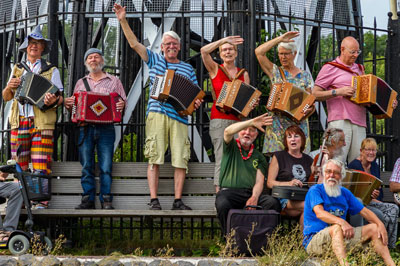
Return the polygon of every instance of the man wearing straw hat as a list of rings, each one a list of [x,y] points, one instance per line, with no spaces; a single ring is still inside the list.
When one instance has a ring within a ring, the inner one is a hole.
[[[56,109],[63,101],[62,92],[58,95],[50,93],[45,93],[44,102],[47,110],[43,111],[36,106],[27,103],[22,104],[14,97],[21,82],[21,77],[28,71],[19,63],[14,66],[10,79],[2,92],[3,100],[8,101],[13,100],[9,120],[11,127],[11,154],[13,159],[17,160],[23,170],[27,170],[30,159],[32,162],[32,166],[35,173],[48,174],[51,172],[50,167],[51,157],[53,153],[53,134],[57,117]],[[62,91],[63,85],[61,81],[60,74],[56,66],[41,58],[44,55],[50,52],[52,41],[43,37],[39,24],[25,39],[19,49],[26,54],[26,66],[34,73],[46,78]],[[42,208],[46,207],[38,203],[37,208]]]

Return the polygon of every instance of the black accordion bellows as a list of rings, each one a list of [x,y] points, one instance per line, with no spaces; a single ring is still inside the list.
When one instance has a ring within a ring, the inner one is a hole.
[[[42,110],[46,110],[52,107],[44,104],[44,97],[46,93],[50,93],[54,94],[59,95],[59,89],[46,78],[37,74],[31,72],[27,72],[24,76],[21,77],[21,82],[18,88],[15,96],[18,101],[22,104],[28,103],[36,106]]]
[[[196,97],[197,96],[200,89],[199,87],[199,90],[190,90],[186,89],[189,87],[196,86],[190,80],[183,76],[176,73],[173,79],[170,91],[169,99],[170,99],[174,100],[170,102],[178,112],[186,110],[187,106],[189,106]]]

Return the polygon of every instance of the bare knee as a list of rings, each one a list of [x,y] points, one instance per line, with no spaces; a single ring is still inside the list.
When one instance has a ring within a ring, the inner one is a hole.
[[[329,233],[333,239],[334,235],[335,236],[339,234],[343,234],[341,226],[337,224],[333,224],[335,225],[330,226]]]

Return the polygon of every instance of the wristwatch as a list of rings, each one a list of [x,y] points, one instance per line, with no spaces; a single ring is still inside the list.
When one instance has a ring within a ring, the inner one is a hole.
[[[332,92],[332,96],[337,96],[337,93],[335,89],[333,89]]]

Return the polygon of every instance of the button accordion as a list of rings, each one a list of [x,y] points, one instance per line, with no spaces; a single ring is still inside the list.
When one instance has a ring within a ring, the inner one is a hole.
[[[181,116],[190,115],[192,114],[195,108],[195,101],[198,99],[202,99],[205,95],[205,94],[198,85],[194,84],[191,80],[184,76],[176,73],[174,70],[167,69],[164,76],[160,75],[157,75],[154,80],[153,85],[150,91],[150,97],[157,100],[164,102],[170,103]]]
[[[72,109],[72,114],[71,119],[73,123],[84,122],[100,124],[108,124],[121,122],[122,118],[122,112],[118,111],[116,107],[116,104],[121,98],[117,93],[113,92],[109,94],[98,93],[90,91],[83,91],[74,93],[75,100]]]
[[[54,94],[58,96],[60,93],[59,89],[46,78],[37,74],[31,72],[27,72],[26,74],[21,77],[21,81],[19,86],[17,89],[15,96],[18,101],[22,104],[28,103],[37,106],[40,110],[45,111],[53,106],[48,106],[44,104],[44,98],[46,93],[50,93]]]
[[[355,196],[361,199],[364,205],[368,205],[372,199],[371,195],[374,190],[379,188],[383,183],[381,180],[370,174],[362,171],[347,169],[346,172],[346,177],[342,181],[342,186],[350,190]]]
[[[287,116],[298,123],[307,118],[315,111],[310,112],[306,115],[304,115],[307,109],[313,106],[315,100],[315,96],[302,89],[295,86],[289,82],[285,82],[281,83],[277,83],[273,84],[268,101],[266,106],[269,111],[277,111]]]
[[[371,74],[367,74],[369,75],[353,76],[352,81],[352,86],[357,89],[354,94],[350,99],[352,101],[357,104],[365,105],[369,112],[371,112],[375,117],[379,119],[386,118],[391,118],[393,113],[393,102],[397,96],[397,92],[392,89],[386,82],[378,77]]]
[[[261,95],[260,91],[254,87],[245,83],[237,79],[231,82],[226,82],[225,81],[218,98],[216,102],[216,108],[220,111],[226,113],[232,113],[240,117],[247,117],[248,115],[254,107],[255,104]]]

